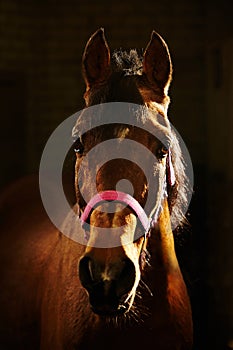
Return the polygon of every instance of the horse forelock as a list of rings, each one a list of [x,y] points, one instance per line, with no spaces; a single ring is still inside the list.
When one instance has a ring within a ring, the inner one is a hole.
[[[136,49],[132,49],[128,51],[117,50],[115,51],[114,52],[112,56],[113,70],[115,71],[119,71],[124,72],[125,76],[130,75],[128,76],[137,75],[142,75],[143,69],[143,56]]]

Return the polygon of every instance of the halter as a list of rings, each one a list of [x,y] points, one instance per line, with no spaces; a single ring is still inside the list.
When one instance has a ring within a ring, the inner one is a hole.
[[[81,225],[85,231],[89,231],[88,228],[89,228],[88,221],[91,213],[97,206],[106,201],[122,203],[130,207],[137,216],[145,232],[145,237],[150,230],[156,226],[158,219],[162,209],[162,203],[165,198],[167,198],[167,184],[174,186],[176,180],[175,175],[174,169],[171,160],[171,155],[169,150],[167,157],[166,164],[166,174],[163,189],[160,200],[160,202],[153,216],[154,217],[148,217],[144,210],[137,200],[129,194],[119,191],[113,190],[109,190],[98,193],[88,202],[80,218]]]
[[[141,206],[137,200],[130,195],[126,193],[119,191],[112,190],[108,190],[97,194],[93,197],[92,198],[86,206],[84,211],[80,218],[81,224],[84,228],[86,224],[92,210],[96,207],[103,202],[108,201],[113,201],[125,204],[131,208],[135,213],[139,219],[145,231],[148,232],[148,231],[150,227],[150,220]]]

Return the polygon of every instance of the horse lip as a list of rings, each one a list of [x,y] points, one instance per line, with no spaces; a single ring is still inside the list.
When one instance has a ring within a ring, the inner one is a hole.
[[[113,317],[118,315],[123,314],[128,311],[128,305],[121,303],[123,304],[119,304],[117,308],[114,308],[109,305],[93,306],[92,304],[91,307],[92,311],[100,316],[107,317]]]

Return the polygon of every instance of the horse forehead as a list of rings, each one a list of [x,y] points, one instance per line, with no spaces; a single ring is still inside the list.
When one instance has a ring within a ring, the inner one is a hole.
[[[128,121],[127,119],[121,123],[113,123],[110,119],[109,124],[104,123],[102,126],[101,122],[97,122],[98,125],[101,126],[101,130],[96,131],[95,124],[93,129],[91,128],[90,121],[85,118],[85,113],[80,115],[72,131],[73,137],[82,137],[82,135],[91,130],[91,135],[96,139],[103,138],[107,133],[111,136],[115,138],[124,139],[131,135],[138,136],[146,135],[143,134],[143,130],[149,132],[163,143],[170,144],[172,138],[170,124],[166,116],[162,113],[160,109],[156,107],[153,108],[153,110],[143,106],[143,108],[147,110],[146,117],[143,113],[132,116],[135,118]],[[136,125],[137,129],[133,128]],[[92,118],[95,118],[94,114]]]

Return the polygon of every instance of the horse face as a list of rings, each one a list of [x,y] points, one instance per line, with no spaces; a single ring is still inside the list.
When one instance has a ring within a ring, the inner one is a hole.
[[[80,261],[79,268],[80,280],[89,293],[91,305],[95,313],[104,314],[117,314],[127,311],[132,305],[140,278],[140,257],[144,243],[144,230],[141,226],[134,211],[124,204],[115,202],[104,202],[93,208],[89,218],[90,231],[85,253]],[[148,208],[149,212],[153,210],[159,201],[163,188],[163,181],[166,169],[165,158],[160,157],[162,144],[150,134],[140,129],[118,126],[108,126],[98,131],[92,131],[82,139],[82,154],[77,153],[76,170],[76,190],[79,206],[82,211],[86,204],[82,198],[92,198],[96,192],[102,192],[108,190],[117,190],[131,194],[143,208],[147,201],[148,190],[151,185],[157,189],[157,197]],[[103,141],[114,136],[115,147],[120,148],[124,141],[133,140],[143,145],[149,153],[157,155],[157,164],[150,164],[150,156],[145,164],[150,171],[151,178],[146,177],[143,171],[137,164],[136,158],[142,155],[136,154],[133,148],[128,151],[128,159],[124,159],[124,154],[119,158],[110,160],[100,167],[94,162],[99,159],[106,159],[109,149],[108,145],[103,148],[99,155],[97,144],[102,145]],[[90,148],[93,154],[87,158],[89,152]]]

